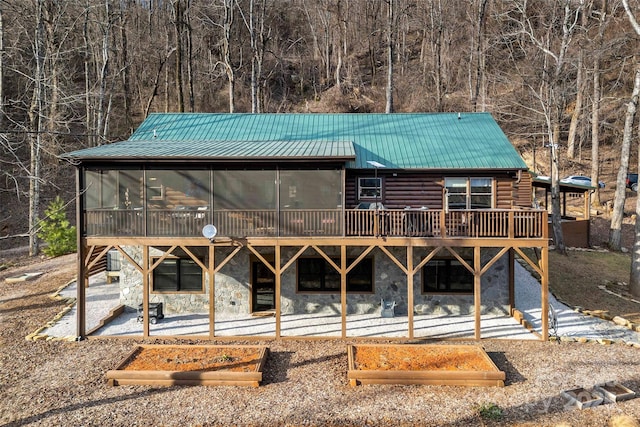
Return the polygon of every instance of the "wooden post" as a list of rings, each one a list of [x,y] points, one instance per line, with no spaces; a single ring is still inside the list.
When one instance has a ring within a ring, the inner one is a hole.
[[[541,249],[541,267],[542,271],[541,284],[541,289],[542,293],[541,300],[541,312],[542,334],[542,340],[547,342],[549,338],[548,327],[548,314],[549,310],[548,287],[548,250],[549,252],[548,245]]]
[[[143,280],[143,334],[144,338],[149,337],[150,333],[149,322],[149,276],[150,272],[149,247],[146,243],[143,246],[143,254],[142,258],[143,262],[142,270]]]
[[[480,341],[481,337],[481,261],[480,257],[481,253],[479,246],[475,246],[474,249],[474,303],[475,325],[475,339]]]
[[[281,338],[281,248],[278,243],[275,247],[275,287],[276,285],[275,294],[276,320],[275,330],[275,334],[276,338]]]
[[[209,337],[211,338],[215,337],[215,247],[212,242],[208,247],[209,259],[208,267],[209,283]]]
[[[413,245],[411,244],[407,246],[407,298],[408,320],[408,331],[409,339],[414,339],[414,318],[413,314],[414,308],[414,291],[413,287],[414,279],[413,252]]]
[[[509,293],[509,313],[512,314],[515,307],[515,262],[514,249],[510,248],[508,253],[509,259],[508,263],[509,265],[508,279]]]
[[[509,210],[508,215],[508,238],[512,241],[515,237],[515,227],[514,212]]]
[[[540,267],[542,271],[541,280],[541,312],[542,334],[542,341],[548,341],[548,307],[549,303],[548,298],[548,294],[549,290],[548,285],[548,254],[549,250],[548,245],[548,226],[543,231],[544,245],[541,249],[541,265]],[[548,212],[544,212],[543,219],[548,223]]]
[[[77,234],[76,238],[77,244],[77,327],[76,333],[78,338],[84,338],[86,334],[86,293],[85,288],[87,283],[86,278],[85,258],[86,250],[84,236],[86,232],[84,228],[83,211],[82,206],[84,198],[82,190],[82,181],[83,169],[80,167],[76,169],[76,194],[80,196],[76,198],[76,226]]]
[[[347,261],[346,254],[346,247],[343,243],[341,246],[341,262],[340,266],[341,270],[340,272],[341,278],[341,321],[342,333],[341,335],[343,339],[346,338],[347,333],[346,326],[347,299],[346,290],[347,282],[346,278],[347,274],[346,271],[347,267],[346,265]]]

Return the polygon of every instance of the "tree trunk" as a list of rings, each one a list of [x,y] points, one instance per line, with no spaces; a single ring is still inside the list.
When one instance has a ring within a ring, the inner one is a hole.
[[[627,106],[621,150],[620,165],[617,176],[613,210],[610,227],[609,244],[610,249],[617,250],[621,250],[621,236],[622,222],[624,214],[624,208],[626,197],[626,179],[628,171],[631,143],[633,135],[633,124],[635,119],[640,92],[640,66],[636,70],[633,90],[631,98]]]
[[[394,0],[388,0],[388,10],[387,43],[387,53],[388,67],[386,91],[386,102],[385,113],[392,113],[394,108],[393,105],[393,59],[394,37]]]
[[[597,187],[593,194],[591,201],[592,206],[597,208],[601,206],[599,186],[599,168],[600,164],[599,159],[599,129],[600,127],[599,116],[601,93],[599,66],[599,60],[597,56],[594,60],[593,91],[592,124],[592,133],[591,138],[592,142],[591,165],[591,184]]]
[[[183,18],[182,15],[181,0],[178,0],[172,3],[174,15],[174,31],[176,51],[175,60],[175,82],[177,94],[177,104],[178,112],[184,112],[185,110],[183,87],[182,59],[183,55],[182,42],[182,22]]]
[[[482,83],[484,79],[484,32],[487,0],[479,0],[478,9],[476,41],[476,56],[475,79],[475,83],[472,98],[472,110],[476,112],[478,111],[478,101],[480,97],[480,91],[483,86]]]
[[[30,159],[29,194],[29,256],[37,256],[39,252],[39,240],[37,235],[39,222],[40,198],[40,182],[42,123],[44,88],[43,80],[44,66],[44,0],[38,0],[36,30],[34,46],[36,63],[34,92],[29,113],[30,128],[32,132],[30,135]]]
[[[567,149],[567,156],[570,160],[575,158],[575,145],[578,126],[582,115],[583,101],[584,97],[582,92],[585,90],[584,66],[583,62],[584,54],[584,49],[580,48],[578,60],[576,80],[577,93],[574,108],[572,113],[568,136]]]
[[[640,197],[637,197],[636,208],[636,214],[635,229],[634,242],[632,254],[632,260],[629,285],[631,294],[637,297],[640,297],[640,221],[638,221],[638,215],[640,215]],[[629,20],[637,35],[640,35],[640,27],[634,15],[630,9],[627,0],[622,0],[623,5]],[[634,94],[639,86],[640,88],[640,81],[636,72],[636,78],[634,82]],[[638,166],[640,171],[640,142],[638,146],[639,155],[638,160]],[[631,138],[631,129],[629,133],[629,138]],[[625,127],[625,136],[627,135]]]
[[[234,96],[235,90],[235,74],[231,59],[231,30],[234,18],[233,7],[233,0],[224,0],[223,37],[223,59],[228,80],[228,94],[229,98],[228,102],[229,108],[229,113],[235,113],[235,100]]]
[[[2,7],[0,4],[0,129],[4,124],[4,117],[5,113],[4,108],[4,70],[4,21]]]

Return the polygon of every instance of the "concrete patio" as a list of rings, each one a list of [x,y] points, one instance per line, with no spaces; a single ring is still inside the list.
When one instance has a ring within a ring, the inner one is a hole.
[[[86,290],[87,306],[87,331],[93,331],[91,336],[143,336],[143,324],[138,322],[136,311],[125,311],[101,327],[96,329],[120,303],[119,286],[117,282],[107,284],[103,273],[92,277]],[[604,320],[583,315],[562,304],[550,295],[550,305],[555,309],[558,319],[558,336],[581,337],[593,339],[618,339],[626,341],[638,342],[638,333]],[[475,316],[471,315],[414,315],[414,339],[474,339]],[[408,319],[407,315],[384,318],[377,314],[346,315],[346,337],[351,338],[363,337],[398,338],[408,338]],[[285,337],[341,337],[342,329],[340,312],[334,315],[320,314],[306,314],[282,315],[280,336]],[[247,315],[216,316],[214,327],[216,337],[276,337],[276,315],[257,316]],[[209,313],[169,314],[165,313],[165,317],[154,324],[150,324],[150,336],[159,336],[209,337]],[[541,330],[540,285],[522,266],[516,263],[515,306],[538,334]],[[524,328],[514,318],[504,315],[486,314],[481,316],[481,339],[509,339],[532,340],[540,339],[539,335]],[[76,337],[77,310],[74,304],[66,315],[41,333],[51,337]],[[72,298],[77,296],[76,282],[72,282],[59,292],[59,296]]]

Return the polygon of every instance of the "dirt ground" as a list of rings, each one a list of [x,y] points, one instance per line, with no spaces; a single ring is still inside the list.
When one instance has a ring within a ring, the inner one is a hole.
[[[604,345],[593,343],[549,343],[500,340],[482,341],[482,345],[496,365],[506,373],[506,387],[403,386],[385,385],[351,387],[347,378],[346,342],[338,340],[268,340],[258,342],[270,348],[260,388],[230,387],[170,387],[130,386],[108,387],[104,374],[115,367],[140,341],[129,339],[93,339],[77,342],[49,341],[27,341],[24,337],[58,314],[65,302],[50,298],[51,294],[75,276],[75,255],[53,259],[18,259],[12,268],[0,272],[0,349],[0,425],[13,426],[47,425],[162,426],[364,426],[458,426],[479,425],[524,426],[605,426],[622,415],[640,419],[640,398],[579,410],[567,405],[560,393],[565,390],[614,381],[640,393],[640,349],[622,344]],[[8,285],[3,279],[28,271],[42,271],[44,275],[32,281]],[[478,407],[500,407],[501,415],[493,419],[483,418]],[[245,341],[213,341],[218,344],[257,344]],[[190,341],[155,342],[197,344]]]

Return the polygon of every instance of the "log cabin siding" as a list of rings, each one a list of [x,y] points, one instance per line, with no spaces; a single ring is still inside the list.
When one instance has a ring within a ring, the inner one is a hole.
[[[512,209],[514,202],[514,180],[507,178],[501,178],[503,177],[495,179],[495,192],[496,196],[495,201],[495,208],[500,209]]]
[[[531,207],[533,202],[532,181],[532,177],[531,173],[527,172],[522,172],[520,179],[516,184],[514,199],[514,206],[523,207]]]
[[[433,209],[442,209],[442,195],[443,181],[442,176],[437,175],[410,173],[404,174],[399,173],[395,176],[392,174],[379,174],[378,177],[382,179],[382,193],[380,201],[389,209],[401,209],[407,206],[416,207],[426,206]],[[374,173],[368,174],[354,174],[352,175],[348,173],[346,183],[346,208],[352,208],[363,200],[358,200],[358,178],[363,177],[373,177]],[[374,201],[368,199],[365,201]]]
[[[491,175],[484,173],[479,173],[462,175],[450,173],[441,174],[425,173],[395,173],[382,172],[378,171],[378,177],[382,179],[382,194],[380,200],[388,209],[401,209],[407,206],[416,207],[426,206],[432,209],[443,209],[443,195],[444,177],[463,176],[467,177],[471,176],[486,177]],[[525,207],[531,207],[531,176],[527,173],[522,173],[519,182],[517,175],[504,172],[494,176],[494,206],[498,209],[510,209],[516,206]],[[373,201],[371,200],[358,200],[358,177],[373,177],[374,173],[351,172],[347,171],[345,188],[346,192],[346,209],[352,208],[362,201]]]

